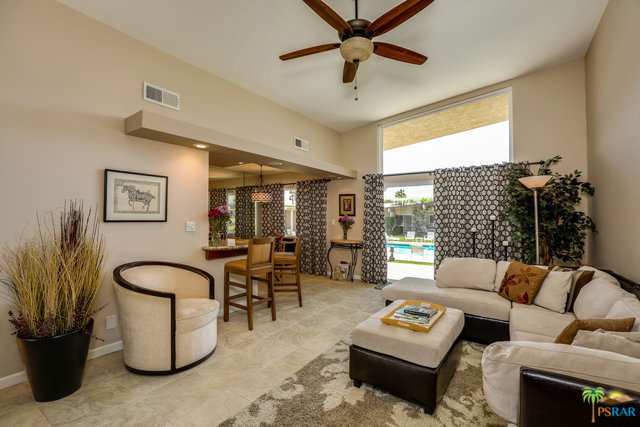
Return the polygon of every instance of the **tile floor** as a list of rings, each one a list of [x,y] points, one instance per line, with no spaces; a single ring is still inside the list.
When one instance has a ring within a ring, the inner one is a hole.
[[[384,306],[378,290],[369,284],[332,281],[322,277],[302,276],[303,308],[298,307],[296,293],[278,293],[277,298],[277,321],[271,321],[269,308],[262,304],[254,314],[254,331],[248,331],[246,313],[242,311],[231,313],[229,322],[225,323],[219,318],[217,351],[207,360],[193,369],[170,376],[140,376],[127,371],[122,362],[122,352],[117,352],[88,361],[82,388],[72,395],[54,402],[38,403],[33,400],[27,382],[0,391],[0,426],[37,426],[60,425],[83,426],[126,425],[165,426],[213,426],[235,414],[261,395],[275,386],[348,334],[353,327]]]

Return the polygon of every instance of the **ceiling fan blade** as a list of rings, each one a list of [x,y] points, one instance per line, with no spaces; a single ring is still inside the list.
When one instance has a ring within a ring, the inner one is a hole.
[[[331,44],[327,44],[315,46],[284,54],[278,57],[284,61],[301,57],[317,53],[319,53],[335,49],[340,47],[340,43],[333,43]]]
[[[343,83],[349,83],[353,81],[355,77],[358,68],[358,64],[345,61],[345,62],[343,70]]]
[[[407,20],[431,4],[435,0],[407,0],[389,11],[374,21],[367,27],[366,32],[369,36],[378,36],[387,32],[393,29]]]
[[[374,53],[387,58],[412,64],[421,65],[427,60],[427,57],[421,54],[402,47],[387,43],[379,42],[374,42]]]
[[[349,24],[332,9],[321,0],[302,0],[327,23],[341,34],[354,34]]]

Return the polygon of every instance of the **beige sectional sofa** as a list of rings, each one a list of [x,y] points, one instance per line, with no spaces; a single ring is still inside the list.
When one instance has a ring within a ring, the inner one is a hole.
[[[593,278],[578,294],[572,312],[565,311],[571,291],[573,272],[550,272],[533,303],[529,305],[512,302],[500,296],[497,292],[509,264],[505,261],[498,262],[468,258],[450,258],[442,262],[436,280],[408,277],[384,288],[381,295],[387,300],[408,299],[424,300],[459,309],[465,313],[465,328],[463,338],[489,344],[483,355],[483,384],[487,401],[497,414],[512,423],[517,423],[520,404],[520,371],[523,366],[562,374],[602,384],[640,391],[640,359],[610,351],[564,344],[553,344],[556,338],[574,319],[637,318],[632,330],[634,339],[640,339],[640,302],[637,296],[640,292],[637,287],[631,289],[635,294],[623,289],[617,279],[606,272],[588,267],[580,268],[595,270]]]

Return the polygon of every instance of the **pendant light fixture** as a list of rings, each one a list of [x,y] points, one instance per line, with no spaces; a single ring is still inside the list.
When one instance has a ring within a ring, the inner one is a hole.
[[[262,170],[263,165],[260,165],[260,175],[258,183],[258,189],[252,192],[251,197],[252,202],[267,203],[271,201],[271,193],[264,188],[264,184]]]

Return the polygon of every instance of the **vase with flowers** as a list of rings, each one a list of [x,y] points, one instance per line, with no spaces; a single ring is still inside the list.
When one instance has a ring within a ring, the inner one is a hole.
[[[213,246],[220,245],[221,239],[221,234],[230,220],[232,213],[229,209],[227,205],[222,205],[217,207],[210,210],[208,214],[210,227],[211,236],[210,241],[210,245]]]
[[[351,217],[347,215],[343,215],[345,216],[340,217],[338,221],[341,226],[343,230],[343,239],[348,241],[347,236],[348,230],[352,227],[355,222],[355,220]]]

